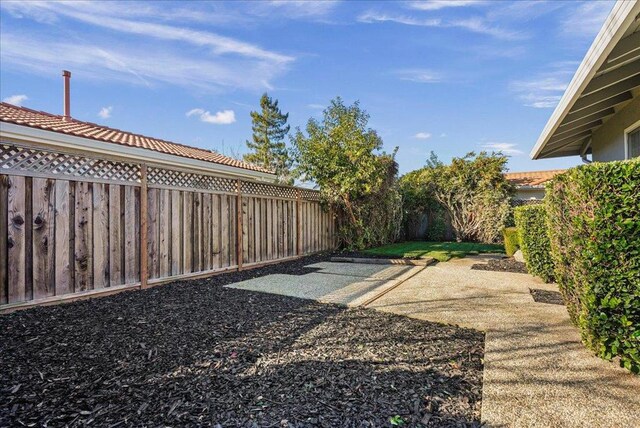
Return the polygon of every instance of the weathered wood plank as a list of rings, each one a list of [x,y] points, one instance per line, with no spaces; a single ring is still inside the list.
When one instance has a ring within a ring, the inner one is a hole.
[[[261,209],[262,199],[257,197],[253,199],[255,204],[254,209],[254,217],[255,225],[254,223],[255,261],[258,262],[263,261],[262,254],[262,211]]]
[[[183,195],[183,226],[182,230],[183,246],[183,273],[189,273],[193,271],[193,229],[194,225],[193,212],[193,193],[185,191]]]
[[[8,204],[8,189],[9,183],[7,175],[0,175],[0,304],[4,304],[8,303],[8,282],[7,250]]]
[[[136,228],[139,232],[138,248],[139,254],[139,275],[141,288],[146,288],[148,285],[148,280],[150,276],[149,270],[148,247],[149,243],[148,228],[148,192],[147,167],[144,163],[141,167],[141,186],[139,189],[139,193],[136,194],[136,197],[139,202],[139,209],[137,215]]]
[[[93,285],[93,203],[92,191],[93,183],[85,182],[77,182],[75,186],[75,248],[74,252],[75,268],[75,286],[74,291],[84,291],[92,289]]]
[[[124,234],[123,238],[124,242],[124,283],[129,284],[137,282],[139,278],[140,259],[138,250],[140,241],[139,228],[139,188],[131,186],[124,186]]]
[[[202,195],[202,269],[206,271],[212,269],[212,253],[211,255],[212,247],[212,214],[211,210],[212,206],[212,195],[206,193]]]
[[[234,196],[229,196],[229,226],[230,256],[229,254],[230,261],[230,265],[237,265],[237,232],[236,228],[237,222],[237,217],[236,206],[237,198]]]
[[[25,177],[17,176],[8,176],[8,222],[7,226],[8,268],[8,303],[23,301],[26,299],[26,250],[27,246],[26,237],[26,182]]]
[[[54,270],[55,258],[55,225],[54,210],[55,194],[54,179],[34,178],[32,182],[32,240],[33,262],[33,299],[39,299],[55,295]]]
[[[93,231],[94,247],[93,251],[94,281],[94,289],[98,289],[110,286],[110,279],[109,222],[109,190],[106,184],[100,183],[93,183],[93,199],[92,203],[93,215]]]
[[[170,276],[172,267],[171,260],[171,243],[172,225],[171,202],[171,191],[167,189],[160,189],[159,192],[158,222],[159,234],[159,265],[158,276],[162,278]]]
[[[148,270],[149,278],[152,279],[160,277],[159,255],[160,251],[159,247],[160,239],[159,227],[160,221],[159,203],[160,195],[159,197],[160,190],[151,188],[147,190],[147,248]]]
[[[229,248],[229,195],[221,195],[221,262],[222,266],[226,267],[230,265]]]
[[[74,251],[74,241],[73,237],[74,225],[73,217],[72,213],[74,208],[74,189],[69,181],[65,180],[56,180],[55,188],[55,269],[56,295],[62,295],[74,292],[73,260],[72,255]]]
[[[193,195],[193,271],[198,272],[202,270],[202,193],[198,192]]]
[[[121,185],[109,185],[109,276],[109,286],[123,285],[123,268],[122,263],[123,253],[122,228]]]
[[[177,275],[182,273],[182,237],[183,222],[182,211],[182,192],[177,190],[171,190],[171,242],[171,275]]]
[[[221,195],[213,195],[212,199],[212,264],[213,268],[218,268],[222,267],[221,240],[222,240],[221,229],[221,219],[222,215],[221,210]]]

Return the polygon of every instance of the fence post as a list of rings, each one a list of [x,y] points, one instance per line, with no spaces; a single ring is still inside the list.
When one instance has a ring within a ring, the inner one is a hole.
[[[296,211],[297,209],[296,218],[296,250],[298,257],[302,256],[301,245],[301,193],[300,189],[296,189]]]
[[[241,184],[241,180],[237,178],[236,188],[237,192],[236,211],[237,218],[236,225],[236,258],[239,272],[242,269],[243,261],[243,235],[242,212],[242,203]]]
[[[143,289],[147,287],[148,275],[148,227],[147,223],[148,217],[148,199],[147,176],[147,164],[141,164],[141,180],[140,203],[140,282]]]

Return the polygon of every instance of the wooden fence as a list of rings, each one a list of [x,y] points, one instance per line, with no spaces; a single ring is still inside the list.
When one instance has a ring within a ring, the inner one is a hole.
[[[335,240],[333,215],[320,205],[318,192],[307,189],[280,186],[136,163],[125,160],[105,159],[80,154],[64,153],[9,143],[0,143],[0,309],[85,295],[116,291],[124,288],[141,287],[173,280],[262,265],[334,248]]]

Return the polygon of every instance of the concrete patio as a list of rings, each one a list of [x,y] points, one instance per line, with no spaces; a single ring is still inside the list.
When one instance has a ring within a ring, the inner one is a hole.
[[[487,257],[469,257],[431,266],[374,302],[369,307],[419,319],[459,325],[486,331],[482,416],[482,421],[490,427],[636,427],[640,417],[640,378],[617,366],[596,357],[581,344],[578,330],[571,324],[565,306],[533,302],[528,288],[555,290],[555,285],[545,284],[530,275],[511,273],[471,270],[472,264],[484,261]]]

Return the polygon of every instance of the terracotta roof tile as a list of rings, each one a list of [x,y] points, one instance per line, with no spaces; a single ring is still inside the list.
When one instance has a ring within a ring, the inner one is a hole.
[[[0,104],[0,121],[91,139],[127,146],[142,148],[168,154],[259,172],[272,173],[266,169],[203,149],[188,146],[107,127],[88,122],[84,122],[73,119],[65,121],[62,116],[16,106],[4,102]]]
[[[546,171],[518,172],[505,173],[505,178],[517,187],[527,186],[534,187],[541,187],[555,176],[565,171],[566,170],[550,170]]]

